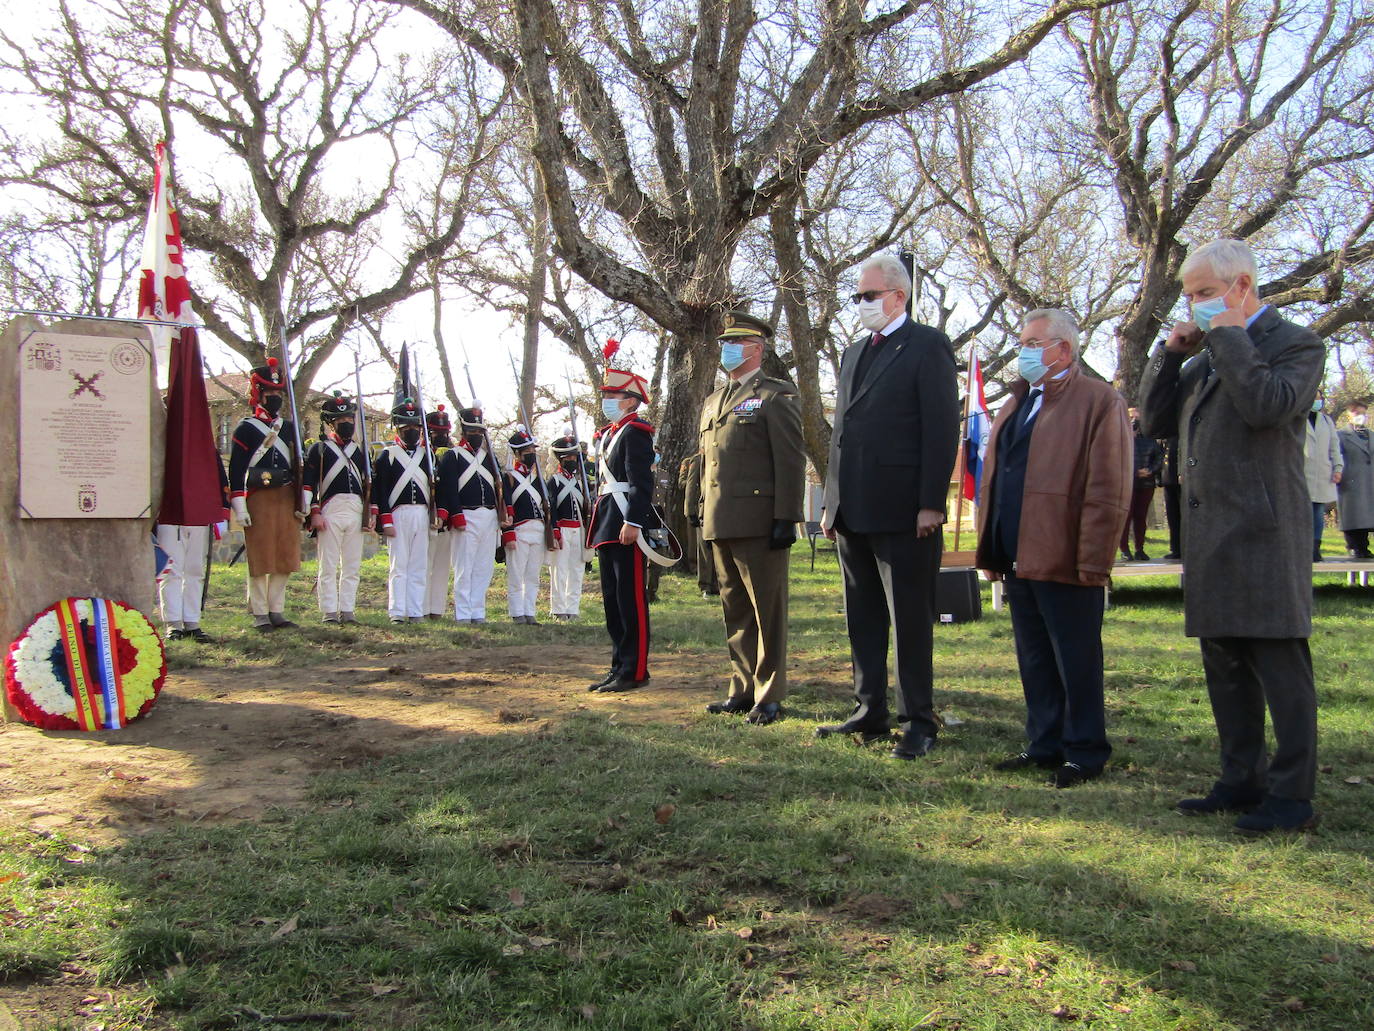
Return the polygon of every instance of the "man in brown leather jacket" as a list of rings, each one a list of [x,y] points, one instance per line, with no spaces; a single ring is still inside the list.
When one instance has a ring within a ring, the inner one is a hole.
[[[992,426],[987,447],[978,528],[977,565],[993,578],[1005,578],[1027,711],[1027,749],[995,765],[1001,771],[1033,766],[1054,770],[1053,783],[1062,789],[1099,776],[1111,753],[1105,727],[1102,639],[1104,592],[1131,500],[1133,445],[1124,399],[1108,384],[1083,376],[1078,364],[1079,328],[1067,311],[1044,309],[1028,313],[1020,339],[1019,367],[1022,375]]]

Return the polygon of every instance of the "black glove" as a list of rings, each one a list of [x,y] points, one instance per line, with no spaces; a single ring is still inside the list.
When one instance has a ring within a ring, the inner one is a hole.
[[[769,544],[770,550],[777,550],[789,548],[796,542],[797,536],[795,523],[789,520],[782,520],[774,519],[772,527]]]

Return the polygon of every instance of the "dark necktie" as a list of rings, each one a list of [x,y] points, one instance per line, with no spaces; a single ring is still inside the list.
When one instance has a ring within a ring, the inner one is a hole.
[[[1015,434],[1012,439],[1017,440],[1025,431],[1026,427],[1032,419],[1032,413],[1036,403],[1041,398],[1042,388],[1033,388],[1027,396],[1025,406],[1017,413],[1018,417]]]
[[[886,338],[883,333],[874,333],[871,338],[869,346],[872,348],[876,348],[880,346]]]

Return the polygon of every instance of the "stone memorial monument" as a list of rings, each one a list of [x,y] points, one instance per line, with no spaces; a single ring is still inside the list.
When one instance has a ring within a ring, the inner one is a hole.
[[[103,597],[122,602],[149,615],[155,613],[156,591],[151,526],[158,507],[164,460],[165,410],[153,380],[152,342],[148,328],[138,323],[75,318],[47,324],[27,315],[11,321],[0,340],[0,454],[10,459],[0,464],[0,645],[7,648],[37,614],[63,597]]]

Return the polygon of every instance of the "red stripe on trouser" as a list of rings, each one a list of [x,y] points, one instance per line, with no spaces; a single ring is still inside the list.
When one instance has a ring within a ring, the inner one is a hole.
[[[648,632],[648,617],[646,591],[644,579],[645,565],[645,557],[636,545],[631,549],[634,567],[635,601],[637,613],[637,626],[636,663],[634,679],[642,681],[647,678]]]

